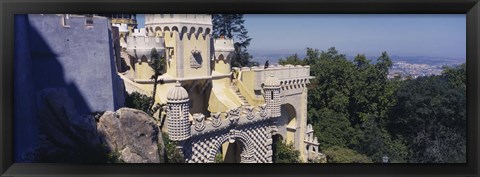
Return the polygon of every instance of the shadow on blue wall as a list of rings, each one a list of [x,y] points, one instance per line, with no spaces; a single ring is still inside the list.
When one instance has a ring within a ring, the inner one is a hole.
[[[15,49],[14,72],[14,139],[15,163],[30,162],[71,163],[105,163],[109,161],[109,150],[99,142],[100,135],[90,131],[96,129],[95,124],[88,124],[88,122],[94,122],[93,113],[86,102],[84,97],[75,84],[67,82],[64,78],[64,69],[58,59],[58,55],[54,52],[37,30],[29,24],[28,15],[15,15]],[[68,107],[68,104],[63,106],[54,104],[68,100],[68,96],[72,99],[74,105],[73,109]],[[45,99],[46,91],[50,92],[50,96],[60,95],[65,97]],[[71,112],[80,115],[72,117]],[[75,126],[71,121],[79,123]],[[71,120],[76,118],[85,120]],[[66,94],[60,90],[66,90]],[[89,114],[89,116],[79,116]]]

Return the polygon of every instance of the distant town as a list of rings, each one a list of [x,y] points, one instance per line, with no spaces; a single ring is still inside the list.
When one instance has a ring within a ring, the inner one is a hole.
[[[414,64],[408,63],[404,61],[397,61],[399,62],[394,62],[392,67],[389,71],[388,78],[391,79],[396,77],[400,77],[402,79],[409,78],[415,78],[423,76],[440,75],[442,72],[442,68],[445,66],[452,66],[456,64],[436,64],[432,65],[426,64]]]
[[[457,59],[459,58],[437,57],[413,56],[409,57],[403,56],[398,56],[392,55],[393,66],[389,71],[388,78],[391,79],[398,77],[403,80],[409,78],[416,78],[424,76],[440,75],[444,66],[453,67],[461,64],[465,62],[465,58]],[[270,54],[266,55],[258,54],[253,53],[253,61],[256,61],[261,64],[268,60],[274,64],[278,63],[278,59],[283,58],[290,56],[290,54]],[[374,56],[370,56],[369,59],[374,63],[378,57]],[[353,60],[355,56],[348,56],[347,54],[347,58]],[[304,58],[306,56],[299,55],[300,58]]]

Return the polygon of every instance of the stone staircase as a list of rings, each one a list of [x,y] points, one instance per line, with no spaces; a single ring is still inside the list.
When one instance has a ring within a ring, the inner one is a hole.
[[[242,106],[250,106],[248,102],[244,96],[240,93],[239,89],[235,86],[231,86],[233,90],[234,90],[236,95],[242,100]]]

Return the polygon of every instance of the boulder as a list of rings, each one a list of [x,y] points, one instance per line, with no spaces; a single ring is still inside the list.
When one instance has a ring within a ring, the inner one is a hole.
[[[122,108],[114,112],[108,111],[103,114],[99,119],[97,126],[101,141],[106,144],[109,149],[113,152],[118,152],[120,155],[120,159],[127,163],[156,163],[163,162],[160,157],[163,157],[163,144],[161,132],[154,119],[150,116],[142,111],[129,108]]]
[[[114,156],[119,156],[119,160],[128,163],[156,163],[163,162],[163,143],[161,133],[154,119],[145,113],[136,109],[122,108],[115,112],[108,111],[103,113],[100,117],[93,113],[89,115],[79,115],[76,110],[74,102],[67,92],[65,88],[48,88],[37,92],[37,104],[38,116],[40,125],[39,144],[35,147],[22,154],[22,162],[73,163],[114,163],[119,161]],[[95,120],[97,116],[98,124]]]

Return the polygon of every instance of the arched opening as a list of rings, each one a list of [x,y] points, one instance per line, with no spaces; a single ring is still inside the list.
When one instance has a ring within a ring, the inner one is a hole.
[[[155,31],[161,31],[161,27],[157,26],[156,28],[155,26]]]
[[[192,27],[191,26],[189,34],[190,33],[192,34],[195,33],[195,29],[196,28]]]
[[[155,36],[157,37],[161,37],[162,36],[162,32],[160,27],[156,27],[155,30]]]
[[[277,159],[275,152],[277,151],[277,147],[279,140],[280,142],[285,140],[284,139],[280,134],[279,134],[275,134],[277,135],[273,135],[272,138],[272,149],[274,153],[272,157],[272,161],[275,162],[276,162],[276,157]]]
[[[196,36],[197,38],[202,34],[203,30],[203,28],[201,27],[199,27],[196,33],[197,33]]]
[[[233,143],[231,143],[227,141],[222,146],[223,163],[240,163],[241,161],[242,146],[240,141],[236,141]]]
[[[285,139],[284,139],[286,143],[294,143],[297,125],[296,111],[294,107],[290,104],[283,104],[281,107],[281,111],[282,111],[281,115],[281,119],[283,119],[282,123],[283,122],[286,129]]]
[[[206,28],[206,35],[210,34],[210,30],[211,32],[210,28]]]
[[[182,32],[182,34],[187,32],[188,30],[189,29],[185,26],[183,27],[182,28],[181,34]]]
[[[218,56],[218,60],[224,60],[224,58],[223,54],[221,54]]]
[[[164,27],[164,31],[170,31],[170,28],[168,27]]]
[[[178,28],[179,27],[175,26],[173,28],[172,26],[172,31],[176,31],[179,32]]]

